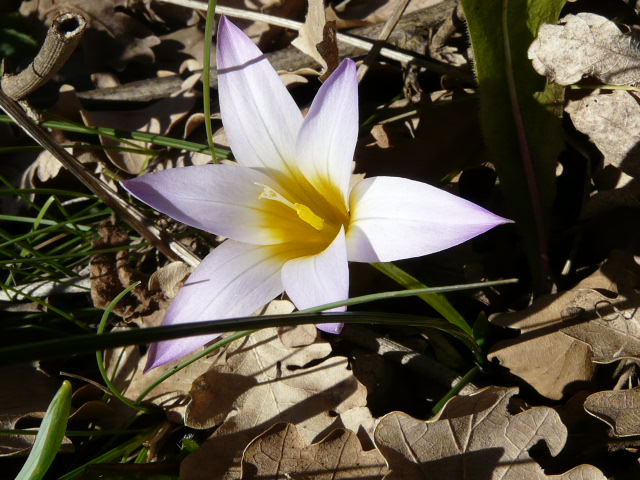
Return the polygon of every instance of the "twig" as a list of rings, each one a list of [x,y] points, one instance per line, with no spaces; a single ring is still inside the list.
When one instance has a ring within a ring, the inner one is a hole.
[[[40,50],[32,62],[19,74],[5,76],[0,83],[2,90],[11,98],[15,100],[22,99],[45,83],[60,70],[77,46],[87,26],[87,22],[83,16],[74,12],[66,12],[57,16],[48,31],[44,42]]]
[[[370,66],[379,53],[383,45],[388,39],[411,0],[399,0],[391,16],[387,20],[375,43],[364,59],[358,70],[358,82],[361,82],[368,70]]]
[[[83,165],[55,142],[45,130],[28,117],[19,105],[0,90],[0,106],[16,123],[23,130],[59,161],[80,181],[101,200],[118,214],[135,230],[161,252],[171,260],[181,260],[192,266],[197,266],[200,260],[197,256],[181,244],[171,239],[159,229],[135,207],[126,203],[120,196],[103,182],[87,171]]]

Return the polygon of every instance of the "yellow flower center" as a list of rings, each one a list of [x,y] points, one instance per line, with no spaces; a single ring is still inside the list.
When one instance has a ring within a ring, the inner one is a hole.
[[[325,220],[317,215],[306,205],[299,203],[294,203],[288,200],[282,195],[270,187],[259,183],[255,183],[264,189],[258,198],[277,201],[294,210],[300,219],[311,226],[320,232],[324,227]]]

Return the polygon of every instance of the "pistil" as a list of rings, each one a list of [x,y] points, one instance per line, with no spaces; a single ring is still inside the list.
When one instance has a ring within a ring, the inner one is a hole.
[[[324,219],[316,214],[306,205],[298,203],[294,203],[288,200],[282,195],[269,186],[256,182],[256,185],[262,186],[263,190],[259,197],[260,198],[279,202],[285,205],[295,211],[299,218],[320,232],[324,227]]]

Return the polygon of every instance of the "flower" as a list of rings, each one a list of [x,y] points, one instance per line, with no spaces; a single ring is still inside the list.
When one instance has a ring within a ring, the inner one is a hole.
[[[353,155],[358,131],[358,104],[356,67],[353,61],[346,58],[320,88],[305,118],[270,64],[257,47],[234,24],[221,17],[217,37],[218,86],[222,119],[237,165],[219,164],[176,168],[145,175],[123,182],[123,186],[136,198],[183,223],[228,238],[204,259],[187,281],[165,314],[164,325],[249,315],[285,291],[299,310],[348,298],[348,262],[384,262],[425,255],[456,245],[507,221],[474,204],[432,186],[405,178],[387,177],[366,178],[350,187]],[[150,348],[148,369],[182,357],[215,338],[215,334],[156,343]],[[342,324],[326,324],[317,326],[327,332],[340,333]]]

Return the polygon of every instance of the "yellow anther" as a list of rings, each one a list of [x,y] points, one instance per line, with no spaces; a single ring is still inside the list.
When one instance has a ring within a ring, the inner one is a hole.
[[[258,198],[277,201],[292,209],[297,213],[298,217],[318,231],[322,230],[324,226],[324,220],[313,212],[308,206],[298,203],[292,203],[279,193],[272,188],[263,184],[256,182],[256,185],[263,187],[263,190]]]
[[[296,212],[300,219],[301,219],[310,225],[315,229],[319,231],[323,229],[324,225],[324,220],[313,212],[310,208],[303,204],[295,203],[295,208]]]

